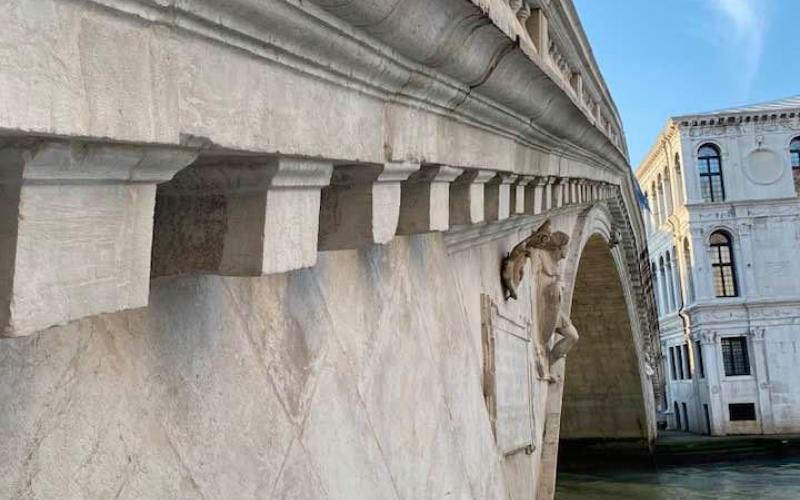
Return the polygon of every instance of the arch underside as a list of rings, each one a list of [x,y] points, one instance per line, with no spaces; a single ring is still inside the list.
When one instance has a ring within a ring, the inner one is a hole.
[[[565,368],[560,437],[564,439],[585,439],[589,438],[610,439],[647,438],[647,420],[642,381],[630,318],[625,296],[615,262],[607,243],[598,235],[590,237],[584,248],[576,276],[571,312],[572,321],[580,333],[580,340],[568,355]]]

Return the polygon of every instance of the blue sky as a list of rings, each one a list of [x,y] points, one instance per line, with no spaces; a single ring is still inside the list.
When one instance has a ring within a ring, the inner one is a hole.
[[[636,168],[663,127],[668,117],[771,100],[800,94],[800,0],[573,0],[599,65],[624,122],[632,166]]]

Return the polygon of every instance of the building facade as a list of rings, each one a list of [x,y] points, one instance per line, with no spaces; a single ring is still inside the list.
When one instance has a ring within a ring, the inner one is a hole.
[[[667,386],[663,404],[669,427],[714,435],[800,432],[800,326],[800,206],[798,184],[800,177],[800,96],[762,104],[671,118],[635,174],[650,206],[645,213],[650,257],[659,315],[663,368]]]

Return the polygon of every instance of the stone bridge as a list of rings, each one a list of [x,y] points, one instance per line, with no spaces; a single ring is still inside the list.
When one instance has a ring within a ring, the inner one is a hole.
[[[570,0],[7,0],[0,16],[0,335],[0,498],[551,498],[560,438],[638,439],[646,446],[655,437],[654,392],[659,387],[658,352],[643,227],[637,206],[621,123]],[[570,237],[548,275],[544,249],[525,253],[516,299],[504,299],[503,261],[519,243],[544,230]],[[544,319],[557,316],[576,328],[581,338],[564,360],[548,354],[562,334]]]

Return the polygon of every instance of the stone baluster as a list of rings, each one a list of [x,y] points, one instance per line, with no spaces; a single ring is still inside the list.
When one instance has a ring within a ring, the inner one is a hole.
[[[437,231],[446,231],[449,227],[449,207],[450,185],[457,177],[463,173],[462,169],[439,165],[423,166],[421,170],[412,174],[402,185],[400,213],[397,233],[405,235]]]
[[[407,162],[390,162],[383,165],[352,165],[336,166],[331,179],[330,186],[323,190],[320,213],[319,250],[330,250],[353,249],[374,244],[383,244],[392,240],[396,234],[399,220],[401,203],[401,184],[421,168],[419,164]]]
[[[725,408],[722,401],[722,393],[721,381],[723,378],[723,368],[720,362],[721,358],[718,354],[719,350],[718,343],[718,336],[716,332],[707,330],[703,330],[695,334],[695,339],[701,341],[701,351],[703,356],[704,368],[709,389],[709,397],[711,433],[714,435],[724,434],[725,422]]]
[[[197,151],[173,147],[137,146],[48,140],[10,143],[6,142],[0,149],[0,336],[20,336],[88,316],[147,306],[149,293],[150,261],[156,184],[167,181],[178,171],[196,159]]]

